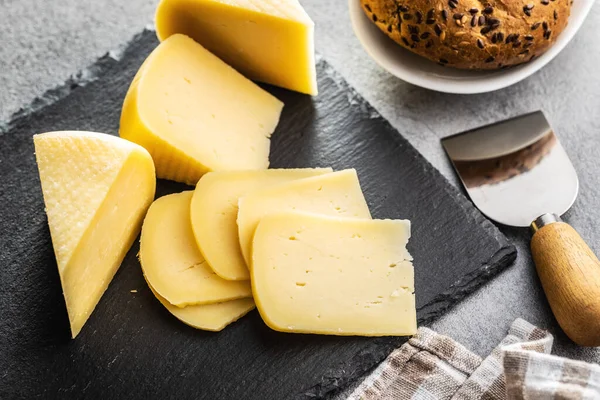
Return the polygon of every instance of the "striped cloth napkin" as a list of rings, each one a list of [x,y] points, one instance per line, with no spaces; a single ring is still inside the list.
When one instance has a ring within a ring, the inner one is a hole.
[[[395,351],[350,395],[349,400],[384,400],[433,399],[437,400],[514,399],[532,400],[545,399],[585,400],[600,399],[600,366],[549,355],[554,340],[551,334],[519,318],[512,325],[507,336],[493,352],[484,360],[450,338],[421,327],[417,334],[404,345]]]

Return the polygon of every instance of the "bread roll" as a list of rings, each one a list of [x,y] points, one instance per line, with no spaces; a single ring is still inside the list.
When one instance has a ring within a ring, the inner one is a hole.
[[[371,20],[387,35],[402,46],[441,65],[463,69],[496,69],[521,64],[541,55],[554,43],[557,37],[567,25],[572,0],[492,0],[488,1],[466,0],[361,0],[362,8]]]

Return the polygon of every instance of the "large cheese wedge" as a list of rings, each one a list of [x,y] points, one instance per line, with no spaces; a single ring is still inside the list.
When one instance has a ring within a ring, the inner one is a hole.
[[[202,305],[194,305],[181,308],[174,306],[161,296],[149,285],[149,287],[155,296],[167,310],[179,320],[188,325],[197,329],[212,331],[221,331],[228,325],[236,321],[255,308],[255,304],[252,298],[234,300],[221,303]]]
[[[232,280],[249,280],[249,272],[241,252],[236,220],[238,213],[238,201],[240,197],[252,191],[302,178],[333,172],[329,167],[321,169],[281,169],[250,171],[213,172],[203,176],[198,183],[194,192],[191,205],[191,214],[192,226],[198,247],[211,268],[216,274],[225,279]]]
[[[158,177],[195,185],[200,177],[207,171],[257,169],[266,169],[269,164],[270,137],[278,123],[283,103],[250,81],[191,39],[183,35],[173,35],[158,46],[145,61],[133,81],[125,98],[121,117],[120,136],[137,143],[148,149],[154,160]]]
[[[182,33],[191,37],[246,76],[252,79],[272,84],[296,91],[313,95],[317,94],[314,48],[314,24],[297,0],[162,0],[156,12],[156,28],[159,39],[164,40],[176,33]]]
[[[356,171],[351,169],[329,174],[298,180],[251,193],[239,199],[239,209],[237,222],[240,244],[244,258],[249,266],[251,259],[252,239],[257,225],[262,217],[271,213],[296,210],[312,212],[327,215],[357,218],[371,218],[367,203],[362,192]]]
[[[125,140],[108,135],[88,132],[52,132],[34,136],[35,151],[47,216],[73,337],[77,336],[109,284],[127,252],[138,234],[145,214],[154,197],[156,180],[153,162],[148,152],[141,147]]]
[[[387,220],[361,220],[296,213],[266,215],[259,224],[254,239],[252,278],[254,298],[261,316],[267,325],[277,331],[339,335],[362,335],[366,336],[411,335],[417,331],[414,289],[414,271],[406,245],[410,235],[410,225],[409,221]]]
[[[140,245],[140,260],[143,272],[147,280],[154,290],[174,306],[183,307],[190,305],[208,304],[243,298],[251,297],[251,290],[249,282],[240,282],[226,281],[215,274],[207,264],[198,249],[192,231],[190,216],[190,204],[193,192],[187,191],[182,193],[165,196],[158,199],[151,205],[143,224]]]

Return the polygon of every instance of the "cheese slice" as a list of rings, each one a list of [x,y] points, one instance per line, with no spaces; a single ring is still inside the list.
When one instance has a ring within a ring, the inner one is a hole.
[[[197,329],[212,331],[221,331],[228,325],[236,321],[255,308],[255,304],[252,298],[235,300],[219,303],[204,305],[189,306],[182,308],[174,306],[161,296],[149,284],[149,287],[155,296],[166,309],[179,320],[188,325]]]
[[[148,152],[141,147],[125,140],[105,134],[86,132],[52,132],[33,136],[37,163],[51,236],[71,327],[72,337],[76,337],[94,309],[139,232],[145,213],[153,199],[155,191],[155,174],[153,162]]]
[[[237,222],[240,244],[244,258],[249,266],[251,260],[252,240],[256,227],[261,218],[266,215],[283,211],[307,211],[327,215],[357,218],[371,218],[367,203],[362,192],[356,171],[351,169],[320,176],[298,180],[251,193],[239,199],[239,210]]]
[[[177,194],[173,194],[159,198],[151,205],[143,224],[140,245],[140,260],[143,272],[150,285],[171,304],[178,307],[184,307],[189,305],[208,304],[243,298],[251,297],[251,288],[249,282],[240,282],[226,281],[215,274],[207,264],[198,249],[192,231],[190,215],[190,205],[193,193],[191,190]]]
[[[156,18],[157,35],[161,41],[177,33],[188,35],[249,78],[303,93],[317,95],[317,89],[314,49],[314,23],[297,0],[162,0],[157,9]]]
[[[397,220],[361,220],[297,213],[284,213],[265,216],[259,224],[254,238],[252,280],[254,297],[258,310],[267,325],[276,331],[340,335],[389,336],[413,335],[417,330],[414,290],[414,271],[406,245],[410,235],[410,222]]]
[[[332,172],[330,167],[320,169],[281,169],[246,171],[215,172],[204,175],[196,186],[191,205],[191,214],[192,226],[198,247],[209,265],[216,274],[225,279],[232,280],[249,280],[249,272],[241,252],[236,220],[238,213],[238,202],[239,198],[249,192],[298,179],[319,175]]]
[[[145,61],[133,81],[125,98],[121,117],[120,136],[144,146],[154,158],[158,177],[195,185],[201,176],[208,171],[258,169],[266,169],[269,164],[270,137],[278,124],[283,103],[250,81],[191,39],[183,35],[173,35],[158,46]]]

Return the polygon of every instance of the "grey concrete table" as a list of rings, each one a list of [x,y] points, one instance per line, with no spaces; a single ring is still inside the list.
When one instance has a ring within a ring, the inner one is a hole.
[[[304,0],[303,4],[317,24],[317,50],[331,64],[455,185],[456,179],[438,141],[443,136],[540,108],[547,113],[580,175],[582,192],[573,208],[567,215],[567,220],[576,227],[596,252],[600,254],[600,76],[597,70],[600,65],[600,3],[596,3],[589,17],[576,37],[560,55],[541,71],[521,83],[500,91],[478,95],[454,95],[435,93],[402,82],[379,68],[364,52],[352,32],[345,0]],[[6,122],[19,108],[28,106],[35,97],[56,86],[93,63],[100,56],[121,46],[144,27],[152,24],[156,0],[112,0],[94,1],[0,0],[0,121]],[[525,230],[518,233],[508,232],[508,237],[518,246],[519,255],[515,265],[473,295],[434,324],[432,328],[455,338],[480,355],[485,355],[501,340],[513,320],[520,317],[552,331],[556,337],[555,354],[600,363],[600,349],[585,349],[572,344],[559,330],[546,302],[528,251],[529,237]]]

